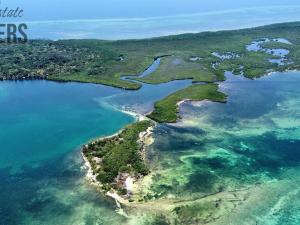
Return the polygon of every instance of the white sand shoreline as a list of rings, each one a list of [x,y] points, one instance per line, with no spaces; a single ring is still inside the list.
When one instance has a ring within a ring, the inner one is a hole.
[[[86,158],[81,149],[81,155],[84,162],[83,168],[87,171],[85,177],[88,182],[92,185],[96,187],[101,189],[103,186],[96,178],[96,176],[93,171],[92,167],[88,159]],[[138,141],[143,143],[142,152],[142,156],[143,160],[145,160],[146,150],[147,147],[154,142],[154,140],[152,136],[154,127],[154,125],[149,127],[146,131],[140,133],[139,139]],[[115,200],[118,208],[119,208],[120,214],[127,216],[123,211],[120,204],[127,205],[129,204],[129,201],[118,194],[115,190],[110,190],[112,191],[108,191],[105,195]],[[132,111],[124,110],[119,110],[122,111],[122,112],[132,116],[135,118],[135,122],[139,122],[141,121],[148,120],[149,119],[145,116]],[[117,132],[111,135],[94,139],[90,142],[88,143],[92,143],[97,141],[115,137],[116,136],[120,134],[124,129],[124,127]],[[134,183],[135,179],[131,177],[129,177]],[[131,191],[133,190],[128,190]]]

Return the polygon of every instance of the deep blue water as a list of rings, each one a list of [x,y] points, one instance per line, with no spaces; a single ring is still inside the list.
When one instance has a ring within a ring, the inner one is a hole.
[[[127,124],[133,122],[135,118],[109,107],[99,105],[99,99],[111,95],[120,93],[120,90],[98,85],[74,83],[59,83],[47,81],[8,81],[0,83],[0,141],[1,145],[0,158],[0,224],[71,224],[77,215],[84,217],[86,211],[85,207],[99,206],[96,211],[99,217],[103,215],[115,215],[111,205],[102,198],[86,184],[83,178],[84,172],[81,168],[82,163],[80,155],[76,149],[91,139],[100,136],[112,134]],[[76,208],[81,207],[82,211]]]
[[[100,85],[76,83],[60,83],[40,80],[38,81],[6,81],[0,83],[0,141],[1,145],[0,158],[0,224],[6,225],[15,224],[20,225],[51,224],[118,224],[125,219],[115,212],[116,206],[111,200],[102,196],[88,184],[84,178],[85,174],[79,148],[83,144],[96,137],[113,134],[127,124],[132,123],[134,118],[116,109],[125,107],[139,111],[150,110],[154,101],[190,84],[190,81],[177,81],[159,85],[145,85],[138,91],[127,91]]]
[[[254,80],[244,78],[227,73],[227,81],[220,83],[220,90],[228,95],[228,100],[226,104],[206,101],[183,104],[180,111],[183,119],[178,124],[160,125],[156,130],[155,140],[149,157],[152,161],[154,181],[151,186],[153,193],[162,196],[179,196],[173,200],[196,199],[222,191],[235,193],[236,190],[247,188],[246,200],[234,205],[227,196],[214,196],[221,202],[219,211],[209,212],[213,215],[225,213],[212,224],[221,225],[225,224],[240,225],[260,224],[265,225],[296,225],[300,224],[300,127],[300,93],[299,89],[300,79],[300,72],[287,72],[283,73],[277,73]],[[195,219],[188,216],[200,216],[191,209],[184,219]]]
[[[78,147],[93,138],[114,133],[123,126],[133,121],[133,118],[115,109],[126,107],[143,113],[151,110],[153,102],[169,94],[190,84],[190,81],[178,81],[157,85],[144,85],[139,91],[126,91],[100,85],[73,83],[59,83],[47,81],[25,81],[19,82],[9,81],[0,83],[0,139],[1,143],[0,172],[0,224],[22,224],[26,225],[45,224],[122,224],[129,221],[115,212],[116,207],[113,201],[103,196],[84,180],[85,171]],[[288,201],[280,206],[281,215],[268,217],[268,210],[282,198],[287,199],[294,194],[293,190],[297,190],[299,157],[298,149],[299,145],[299,93],[298,89],[299,73],[281,73],[253,81],[240,78],[236,80],[229,77],[228,81],[221,85],[221,90],[229,94],[228,104],[208,103],[186,105],[182,109],[184,113],[183,122],[180,126],[162,126],[157,131],[156,141],[150,154],[153,165],[161,175],[157,177],[151,188],[162,195],[173,194],[188,195],[215,192],[215,188],[248,184],[268,182],[273,179],[281,181],[274,184],[274,198],[259,202],[261,209],[257,214],[258,221],[262,221],[266,224],[280,224],[280,221],[287,221],[291,224],[297,224],[290,219],[289,214],[297,221],[297,204],[291,206]],[[288,187],[281,183],[291,176],[292,183]],[[293,168],[296,172],[289,174],[285,168]],[[242,216],[231,220],[238,224]],[[178,185],[168,186],[171,179]],[[198,154],[206,150],[208,155]],[[257,90],[249,95],[252,89]],[[290,194],[286,197],[285,190]]]
[[[9,81],[0,83],[0,122],[1,126],[0,133],[1,150],[0,155],[0,167],[11,167],[15,169],[27,163],[37,162],[48,159],[73,150],[90,139],[98,136],[111,134],[117,131],[123,126],[133,121],[131,117],[123,114],[111,108],[100,106],[96,99],[121,92],[119,90],[90,84],[68,83],[58,83],[45,81],[17,82],[11,82]]]
[[[24,19],[29,20],[41,20],[70,19],[90,19],[113,18],[133,18],[165,16],[196,13],[204,13],[217,11],[237,9],[254,7],[279,6],[290,6],[299,5],[299,1],[295,0],[256,0],[248,1],[226,0],[221,1],[217,0],[191,0],[187,1],[179,0],[145,0],[141,1],[137,0],[89,0],[83,1],[61,0],[58,5],[56,1],[46,0],[33,2],[30,0],[25,0],[21,1],[17,0],[2,0],[2,5],[21,6],[25,11]]]
[[[0,7],[9,6],[13,8],[20,7],[24,10],[24,16],[17,21],[27,22],[28,27],[27,31],[29,38],[64,39],[77,38],[119,39],[138,38],[142,38],[167,35],[180,33],[243,28],[281,22],[296,21],[300,21],[300,3],[296,0],[260,0],[248,1],[226,0],[221,1],[217,0],[192,0],[187,2],[182,0],[166,0],[162,1],[158,0],[146,0],[142,1],[136,0],[98,0],[79,1],[63,0],[58,2],[49,0],[38,1],[26,0],[22,1],[16,0],[11,1],[3,0]],[[5,17],[1,19],[5,22]]]

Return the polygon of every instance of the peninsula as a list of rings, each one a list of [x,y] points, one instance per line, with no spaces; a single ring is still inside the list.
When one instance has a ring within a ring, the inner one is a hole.
[[[83,147],[83,153],[90,166],[92,176],[95,181],[100,183],[102,190],[109,191],[113,189],[121,195],[126,196],[130,199],[130,190],[125,186],[129,178],[137,180],[150,172],[145,162],[145,144],[143,139],[144,135],[149,136],[149,128],[154,127],[151,119],[159,123],[174,123],[179,119],[178,111],[179,103],[186,100],[197,101],[207,100],[225,103],[227,96],[218,90],[218,83],[225,80],[224,72],[229,71],[236,75],[241,75],[250,79],[254,79],[275,71],[300,70],[300,22],[294,22],[232,31],[205,32],[196,34],[186,34],[139,40],[108,41],[100,40],[61,40],[57,41],[43,40],[31,40],[28,44],[20,45],[13,44],[9,45],[0,44],[0,61],[1,65],[0,80],[7,80],[45,79],[64,82],[68,81],[87,82],[101,84],[129,90],[138,90],[144,83],[153,84],[158,84],[172,81],[189,79],[193,82],[191,86],[173,93],[155,103],[154,111],[147,115],[149,119],[137,122],[125,128],[115,136],[94,141]],[[159,67],[152,73],[146,76],[139,76],[152,62],[160,56],[164,56],[161,60]]]
[[[106,41],[102,40],[61,40],[57,41],[41,40],[32,40],[27,44],[22,45],[16,44],[0,44],[0,59],[1,67],[0,80],[46,79],[58,81],[69,81],[88,82],[107,85],[120,88],[134,90],[139,89],[143,83],[156,84],[178,80],[191,79],[193,83],[198,84],[178,92],[155,104],[155,111],[149,117],[159,122],[176,122],[174,115],[177,111],[176,102],[186,99],[202,100],[204,99],[220,101],[224,102],[225,98],[220,98],[216,85],[202,85],[198,83],[215,83],[224,81],[224,71],[231,71],[235,74],[244,76],[250,79],[254,79],[274,71],[298,70],[300,66],[300,48],[299,44],[300,22],[292,22],[254,28],[229,31],[207,32],[195,34],[186,34],[155,38],[138,40]],[[166,56],[161,59],[160,65],[157,70],[147,76],[139,76],[158,56]],[[132,78],[123,80],[123,76]],[[167,111],[171,112],[166,116]],[[200,92],[201,97],[197,96]]]

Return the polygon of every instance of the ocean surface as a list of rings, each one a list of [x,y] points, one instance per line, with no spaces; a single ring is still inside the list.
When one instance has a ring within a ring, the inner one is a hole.
[[[247,187],[250,201],[244,201],[232,212],[232,202],[228,203],[223,212],[225,216],[217,224],[251,224],[255,222],[266,225],[299,224],[300,174],[299,164],[300,160],[299,148],[300,144],[300,94],[299,90],[300,76],[299,72],[273,74],[253,81],[234,76],[228,76],[228,80],[221,85],[221,89],[230,96],[227,104],[206,102],[182,104],[181,111],[184,115],[181,123],[174,125],[160,125],[155,132],[156,143],[150,148],[149,161],[153,171],[153,182],[148,189],[157,197],[178,196],[182,199],[196,198],[222,190],[235,191]],[[150,110],[154,101],[190,84],[190,81],[177,81],[159,85],[146,85],[138,91],[125,91],[100,85],[75,83],[59,83],[47,81],[0,82],[0,141],[1,145],[0,178],[0,224],[10,225],[61,224],[67,225],[80,224],[153,224],[145,212],[135,211],[128,219],[116,213],[118,209],[113,201],[99,194],[84,178],[85,172],[79,149],[81,145],[96,137],[112,134],[127,124],[133,122],[134,118],[117,110],[127,108],[142,112]]]
[[[254,224],[271,225],[300,225],[300,97],[300,72],[287,72],[285,73],[275,73],[255,80],[251,80],[238,76],[227,74],[227,81],[220,84],[220,90],[228,94],[228,102],[224,104],[205,101],[183,104],[180,111],[184,118],[176,125],[162,125],[156,129],[156,140],[153,146],[149,157],[154,172],[152,185],[149,189],[149,193],[156,197],[173,199],[172,202],[181,201],[186,201],[191,204],[190,209],[183,216],[187,222],[197,218],[201,218],[214,224],[250,225]],[[193,200],[202,198],[210,195],[202,201],[214,203],[218,200],[218,207],[205,211],[204,206]],[[220,219],[214,220],[214,215]]]
[[[7,225],[14,224],[18,225],[45,224],[106,224],[110,223],[118,224],[125,219],[115,212],[116,206],[114,202],[102,196],[86,182],[80,150],[81,146],[94,138],[113,134],[126,125],[133,122],[135,118],[118,110],[125,107],[135,108],[134,99],[143,101],[143,109],[151,110],[152,103],[175,90],[183,88],[190,84],[190,81],[177,81],[155,86],[150,94],[151,85],[147,85],[138,91],[126,91],[101,85],[74,83],[60,83],[40,80],[38,81],[6,81],[0,83],[0,141],[1,145],[0,158],[0,224]],[[121,99],[122,104],[117,102]]]
[[[27,34],[29,38],[55,39],[76,39],[81,38],[118,39],[144,38],[190,32],[210,31],[219,30],[245,28],[280,22],[300,21],[300,3],[296,0],[258,0],[248,1],[226,0],[191,0],[187,2],[182,0],[142,0],[103,0],[99,1],[95,0],[79,1],[61,0],[58,5],[55,1],[49,0],[38,1],[26,0],[21,1],[17,0],[2,0],[0,7],[8,6],[12,8],[21,7],[24,11],[24,16],[16,21],[25,22],[28,26]],[[10,23],[16,20],[9,19]],[[5,17],[1,19],[5,22]]]
[[[82,19],[60,20],[36,21],[26,22],[28,25],[28,34],[30,38],[55,39],[90,39],[92,38],[109,40],[126,39],[147,38],[170,35],[185,33],[194,33],[204,31],[229,30],[254,27],[274,23],[300,21],[300,4],[293,6],[273,6],[233,9],[187,14],[165,16],[149,17],[111,19]]]
[[[153,184],[148,189],[157,197],[178,196],[182,199],[198,198],[223,190],[231,191],[241,198],[236,205],[225,200],[222,219],[212,224],[230,224],[300,225],[300,189],[299,149],[300,143],[300,72],[274,74],[253,81],[228,75],[228,80],[220,86],[229,96],[228,104],[205,102],[182,105],[181,112],[185,115],[179,125],[160,125],[155,134],[156,141],[150,150],[149,161],[155,175]],[[117,109],[132,109],[141,113],[149,112],[153,106],[153,102],[175,91],[189,85],[191,81],[176,81],[159,85],[145,85],[140,91],[126,91],[100,85],[75,83],[59,83],[47,81],[0,82],[0,225],[47,225],[152,224],[146,213],[137,211],[128,219],[116,213],[117,208],[114,202],[98,193],[84,178],[85,172],[79,149],[81,145],[94,138],[112,134],[131,122],[135,119]],[[190,32],[243,28],[279,22],[300,21],[300,4],[298,0],[260,0],[246,1],[224,0],[183,1],[179,0],[127,0],[79,1],[63,0],[58,4],[49,0],[33,2],[31,0],[1,1],[1,8],[6,5],[23,7],[26,13],[22,21],[28,24],[29,38],[57,39],[84,38],[117,39],[142,38]],[[237,191],[245,188],[249,190],[245,196]]]

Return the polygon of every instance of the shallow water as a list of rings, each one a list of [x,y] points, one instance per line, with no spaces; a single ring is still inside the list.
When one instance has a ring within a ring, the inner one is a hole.
[[[159,84],[157,85],[143,84],[143,87],[138,91],[125,91],[120,94],[109,96],[103,99],[103,101],[120,109],[126,109],[137,112],[141,114],[147,114],[153,110],[153,103],[174,92],[189,86],[193,82],[190,80],[178,80],[167,83]]]
[[[85,170],[81,168],[83,164],[80,154],[79,147],[83,144],[96,137],[109,135],[115,133],[125,125],[133,122],[134,118],[117,110],[125,105],[132,109],[134,108],[132,103],[139,99],[143,100],[144,108],[152,106],[154,100],[162,98],[175,90],[180,89],[190,84],[190,81],[178,81],[155,86],[151,89],[152,85],[146,85],[138,91],[126,91],[100,85],[76,83],[60,83],[48,81],[6,81],[0,83],[0,141],[1,145],[0,158],[0,224],[23,224],[28,225],[37,224],[119,224],[126,219],[117,214],[115,202],[101,195],[92,187],[88,185],[84,178]]]
[[[300,72],[292,72],[288,73],[277,73],[255,80],[251,80],[231,75],[226,82],[221,84],[221,90],[229,95],[229,99],[227,104],[207,102],[195,103],[186,103],[180,108],[184,119],[177,125],[161,125],[156,132],[156,141],[152,148],[150,159],[156,172],[150,193],[157,196],[184,200],[198,199],[204,196],[216,193],[233,193],[243,189],[249,189],[248,193],[235,204],[224,198],[215,214],[221,213],[223,217],[212,224],[265,224],[269,225],[292,224],[300,224],[299,198],[300,172],[300,94],[299,88],[300,78]],[[191,211],[189,216],[193,215]]]
[[[300,76],[299,72],[273,74],[253,81],[236,76],[229,75],[227,81],[221,84],[221,90],[229,95],[228,104],[206,102],[196,103],[186,103],[180,108],[184,119],[176,125],[159,125],[155,133],[156,141],[149,151],[149,161],[152,168],[155,182],[150,186],[149,193],[156,198],[165,197],[177,200],[193,200],[210,194],[231,191],[239,196],[238,190],[249,187],[249,193],[236,205],[224,199],[225,204],[221,204],[223,216],[213,224],[251,224],[255,223],[271,225],[288,224],[299,224],[299,200],[300,169],[298,169],[300,160],[299,148],[300,144],[300,94],[299,90]],[[186,87],[192,81],[176,81],[159,85],[145,85],[138,91],[126,91],[99,85],[74,83],[59,83],[47,81],[31,81],[15,82],[0,82],[1,131],[0,210],[0,224],[50,224],[155,224],[151,215],[144,211],[131,214],[130,220],[118,215],[113,201],[104,197],[85,182],[80,153],[76,148],[94,137],[112,134],[126,124],[132,122],[133,118],[116,110],[115,108],[130,108],[142,113],[151,109],[153,102],[176,90]]]
[[[254,41],[250,44],[246,46],[247,50],[250,51],[257,52],[259,51],[264,52],[273,56],[277,58],[273,59],[268,59],[269,62],[272,63],[282,66],[286,64],[292,64],[294,63],[290,60],[288,60],[286,56],[290,53],[290,51],[286,49],[270,49],[264,48],[263,49],[262,44],[272,42],[277,42],[289,45],[293,45],[292,44],[289,40],[283,38],[279,38],[275,39],[264,38],[264,39],[256,41]]]

